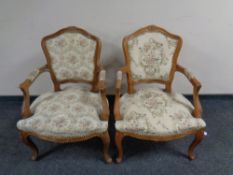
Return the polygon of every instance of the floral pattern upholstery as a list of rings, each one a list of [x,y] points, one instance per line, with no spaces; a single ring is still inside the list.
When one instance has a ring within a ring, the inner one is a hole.
[[[46,136],[72,137],[84,136],[95,133],[101,133],[107,131],[108,124],[107,121],[100,121],[99,116],[102,111],[101,99],[100,94],[90,92],[85,89],[69,88],[62,91],[56,92],[52,92],[46,93],[40,96],[32,103],[30,108],[34,115],[28,118],[19,120],[17,124],[17,127],[19,130],[31,132]]]
[[[175,52],[177,45],[177,40],[171,38],[161,33],[157,32],[147,32],[133,38],[128,41],[128,45],[130,58],[130,64],[132,75],[133,80],[136,81],[144,79],[151,79],[162,80],[166,81],[168,80],[172,65],[173,56]]]
[[[194,108],[192,104],[184,97],[180,94],[173,93],[169,94],[158,89],[150,88],[145,88],[140,90],[133,94],[125,94],[121,97],[120,102],[120,111],[123,118],[122,120],[116,121],[115,126],[118,131],[133,133],[141,135],[166,136],[178,134],[191,130],[197,130],[205,127],[206,125],[202,118],[194,118],[191,114]]]
[[[46,46],[48,50],[51,60],[52,68],[58,81],[70,79],[75,80],[83,80],[92,81],[94,73],[94,60],[96,48],[96,41],[93,40],[79,33],[71,33],[67,32],[62,34],[55,38],[50,39],[46,41]]]

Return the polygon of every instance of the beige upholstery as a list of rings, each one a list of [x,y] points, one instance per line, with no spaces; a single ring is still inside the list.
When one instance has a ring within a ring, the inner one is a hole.
[[[35,69],[28,75],[27,79],[31,81],[33,81],[38,77],[40,72],[39,69]]]
[[[33,132],[41,135],[48,136],[70,137],[83,136],[95,133],[101,133],[107,130],[108,125],[107,121],[100,121],[99,116],[102,111],[102,107],[101,98],[99,94],[90,92],[84,89],[69,88],[59,92],[52,92],[46,93],[38,97],[31,105],[31,109],[34,114],[31,118],[23,119],[19,120],[17,124],[17,128],[23,131]]]
[[[85,80],[89,81],[93,80],[94,69],[95,65],[94,64],[94,60],[96,48],[96,42],[90,38],[88,38],[80,33],[71,33],[67,32],[62,34],[57,37],[50,39],[46,41],[46,46],[48,50],[50,56],[52,60],[51,62],[53,71],[54,71],[56,77],[58,81],[67,80]]]
[[[140,90],[133,94],[125,94],[121,97],[120,104],[120,112],[124,120],[116,121],[115,126],[118,131],[133,133],[141,135],[165,136],[169,136],[173,135],[180,134],[187,131],[196,129],[197,130],[205,127],[206,126],[205,122],[201,119],[194,118],[191,114],[193,109],[193,105],[184,97],[180,94],[169,94],[162,91],[158,89],[152,88],[145,88]]]
[[[144,79],[154,79],[167,81],[171,70],[173,59],[174,54],[177,46],[177,40],[170,38],[159,32],[146,32],[138,36],[134,37],[128,41],[128,45],[130,58],[130,66],[133,80],[136,81]]]

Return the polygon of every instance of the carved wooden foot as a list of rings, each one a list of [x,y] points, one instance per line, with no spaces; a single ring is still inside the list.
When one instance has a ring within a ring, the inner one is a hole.
[[[101,137],[101,139],[103,143],[103,150],[104,158],[107,163],[112,163],[112,159],[110,155],[109,156],[109,152],[110,138],[108,132],[105,132]]]
[[[123,150],[122,143],[124,136],[121,132],[116,131],[115,138],[115,143],[118,151],[118,155],[116,159],[117,164],[118,163],[121,163],[122,162],[123,154]]]
[[[25,144],[31,148],[32,150],[32,155],[31,159],[33,160],[37,160],[39,152],[38,148],[36,146],[32,141],[27,133],[21,132],[20,135],[20,137],[24,144]]]
[[[194,150],[197,145],[201,142],[204,136],[204,130],[202,130],[198,131],[195,135],[195,138],[189,147],[188,154],[188,156],[190,160],[194,160],[195,159]]]

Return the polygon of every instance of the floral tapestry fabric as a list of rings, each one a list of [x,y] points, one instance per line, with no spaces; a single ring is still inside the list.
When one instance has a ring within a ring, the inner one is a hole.
[[[24,131],[33,132],[41,135],[48,136],[73,137],[84,136],[95,133],[101,133],[107,131],[108,124],[107,121],[101,121],[99,118],[100,113],[102,112],[101,99],[100,94],[96,93],[92,93],[85,89],[70,88],[59,92],[52,92],[46,93],[40,96],[32,103],[30,108],[34,115],[29,118],[20,120],[18,121],[17,126],[18,129]]]
[[[55,74],[56,78],[60,81],[69,79],[78,80],[85,80],[89,81],[93,80],[94,68],[94,60],[96,48],[96,41],[93,40],[79,33],[69,33],[67,32],[55,38],[50,39],[46,41],[46,46],[48,50],[50,56],[52,60],[52,68]]]
[[[173,57],[174,54],[177,46],[177,41],[174,39],[168,37],[161,33],[157,32],[147,32],[143,34],[133,38],[128,41],[128,45],[130,58],[130,64],[132,75],[133,80],[136,81],[146,79],[151,79],[162,80],[166,81],[168,80],[172,65]]]
[[[205,127],[206,125],[203,119],[198,118],[194,118],[191,114],[194,108],[192,104],[183,96],[181,94],[173,93],[169,94],[162,91],[158,89],[152,88],[146,88],[139,90],[133,94],[125,94],[121,97],[120,102],[121,105],[120,110],[123,119],[116,122],[115,126],[118,131],[133,133],[142,135],[165,136],[180,134],[187,131],[196,129],[197,130]]]

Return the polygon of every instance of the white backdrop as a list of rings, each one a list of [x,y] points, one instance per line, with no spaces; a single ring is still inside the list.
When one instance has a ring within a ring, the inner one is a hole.
[[[233,93],[233,80],[232,76],[233,64],[233,0],[191,0],[193,1],[184,0],[89,0],[0,0],[0,95],[19,95],[21,93],[17,87],[20,82],[25,79],[29,72],[45,63],[45,59],[40,46],[40,41],[43,36],[54,32],[63,27],[73,25],[81,27],[98,36],[102,41],[103,48],[102,49],[101,59],[104,66],[108,72],[107,76],[108,94],[112,93],[114,89],[115,70],[123,65],[123,54],[121,44],[122,38],[139,28],[149,24],[155,24],[164,28],[171,32],[182,36],[184,43],[179,60],[179,63],[189,68],[201,81],[203,85],[201,94],[226,94]],[[49,74],[43,74],[33,86],[31,93],[38,94],[47,90],[52,87],[49,79]],[[191,93],[191,87],[181,75],[177,74],[175,82],[175,89],[184,93]]]

